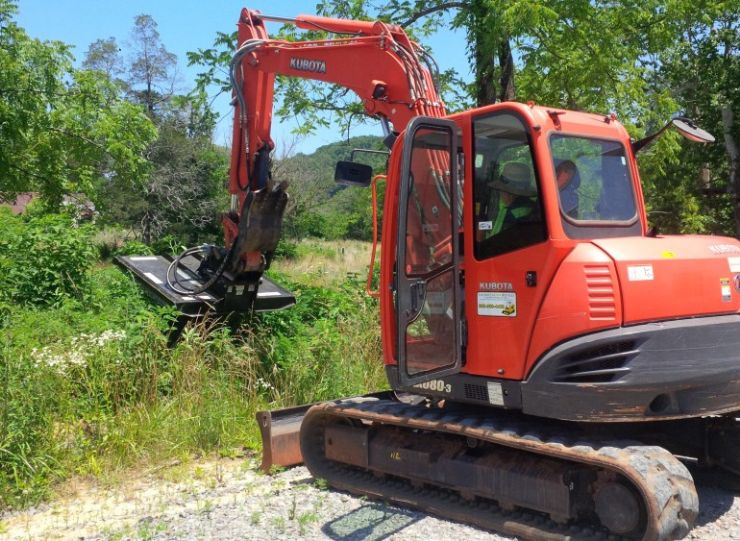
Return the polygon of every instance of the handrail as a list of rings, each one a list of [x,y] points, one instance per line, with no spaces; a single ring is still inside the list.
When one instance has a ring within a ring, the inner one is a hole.
[[[370,262],[366,287],[366,291],[369,296],[373,298],[379,298],[381,291],[372,289],[372,283],[374,276],[374,271],[376,252],[377,247],[378,227],[377,191],[377,180],[387,180],[387,175],[383,174],[379,174],[374,176],[371,181],[372,206],[373,240]]]

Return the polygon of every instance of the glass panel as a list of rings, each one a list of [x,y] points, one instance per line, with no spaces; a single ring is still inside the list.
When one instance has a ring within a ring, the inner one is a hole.
[[[562,214],[577,224],[578,221],[623,222],[634,220],[636,214],[636,205],[624,147],[621,142],[562,135],[552,135],[551,145],[556,182],[558,186],[561,210]]]
[[[406,224],[406,252],[405,271],[407,276],[419,276],[431,273],[452,261],[452,222],[450,206],[451,167],[450,136],[449,132],[427,128],[421,128],[415,133],[411,156],[409,184],[409,193]]]
[[[408,324],[406,331],[406,363],[408,375],[412,375],[453,365],[455,360],[454,273],[452,269],[427,281],[426,296],[421,310],[418,316]]]
[[[527,131],[522,122],[512,114],[505,113],[474,119],[474,151],[475,247],[476,257],[480,259],[514,250],[544,241],[546,235],[533,159]]]

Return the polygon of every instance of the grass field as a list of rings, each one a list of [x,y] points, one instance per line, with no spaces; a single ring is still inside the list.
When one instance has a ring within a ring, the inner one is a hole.
[[[271,276],[297,294],[297,306],[279,312],[259,314],[234,330],[211,322],[187,329],[178,345],[168,349],[164,332],[174,314],[149,305],[132,279],[105,261],[92,266],[69,294],[60,294],[57,301],[43,306],[19,302],[0,302],[0,369],[4,388],[0,412],[0,508],[24,507],[49,496],[60,481],[76,476],[92,476],[104,480],[114,479],[132,468],[149,468],[159,463],[206,453],[232,454],[260,445],[254,411],[367,392],[386,386],[381,363],[377,303],[363,294],[369,246],[359,242],[326,242],[309,240],[297,245],[294,257],[276,260]]]

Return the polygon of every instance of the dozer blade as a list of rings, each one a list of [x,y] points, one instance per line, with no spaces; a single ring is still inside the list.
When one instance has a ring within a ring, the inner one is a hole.
[[[306,412],[313,404],[271,411],[260,411],[256,413],[256,418],[260,428],[262,439],[262,461],[260,469],[267,473],[275,466],[287,467],[300,464],[303,460],[300,448],[300,442],[299,438],[302,421]]]
[[[305,405],[275,410],[257,412],[256,417],[261,433],[263,454],[260,469],[266,473],[270,472],[273,466],[287,467],[301,464],[303,459],[300,447],[300,431],[304,416],[309,409],[320,402]],[[393,393],[389,391],[382,391],[365,395],[356,399],[365,398],[390,399]]]

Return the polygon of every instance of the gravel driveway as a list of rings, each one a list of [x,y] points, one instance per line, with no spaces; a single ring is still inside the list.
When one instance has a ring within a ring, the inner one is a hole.
[[[65,487],[68,494],[37,508],[0,517],[0,539],[18,540],[23,539],[126,540],[130,539],[165,540],[215,539],[222,540],[303,540],[365,541],[388,540],[400,541],[449,539],[489,541],[511,539],[474,528],[333,491],[316,485],[305,468],[295,468],[270,476],[259,474],[254,459],[222,459],[161,468],[107,488],[78,482]],[[707,540],[740,539],[740,494],[701,485],[700,494],[702,510],[698,524],[688,538]]]

